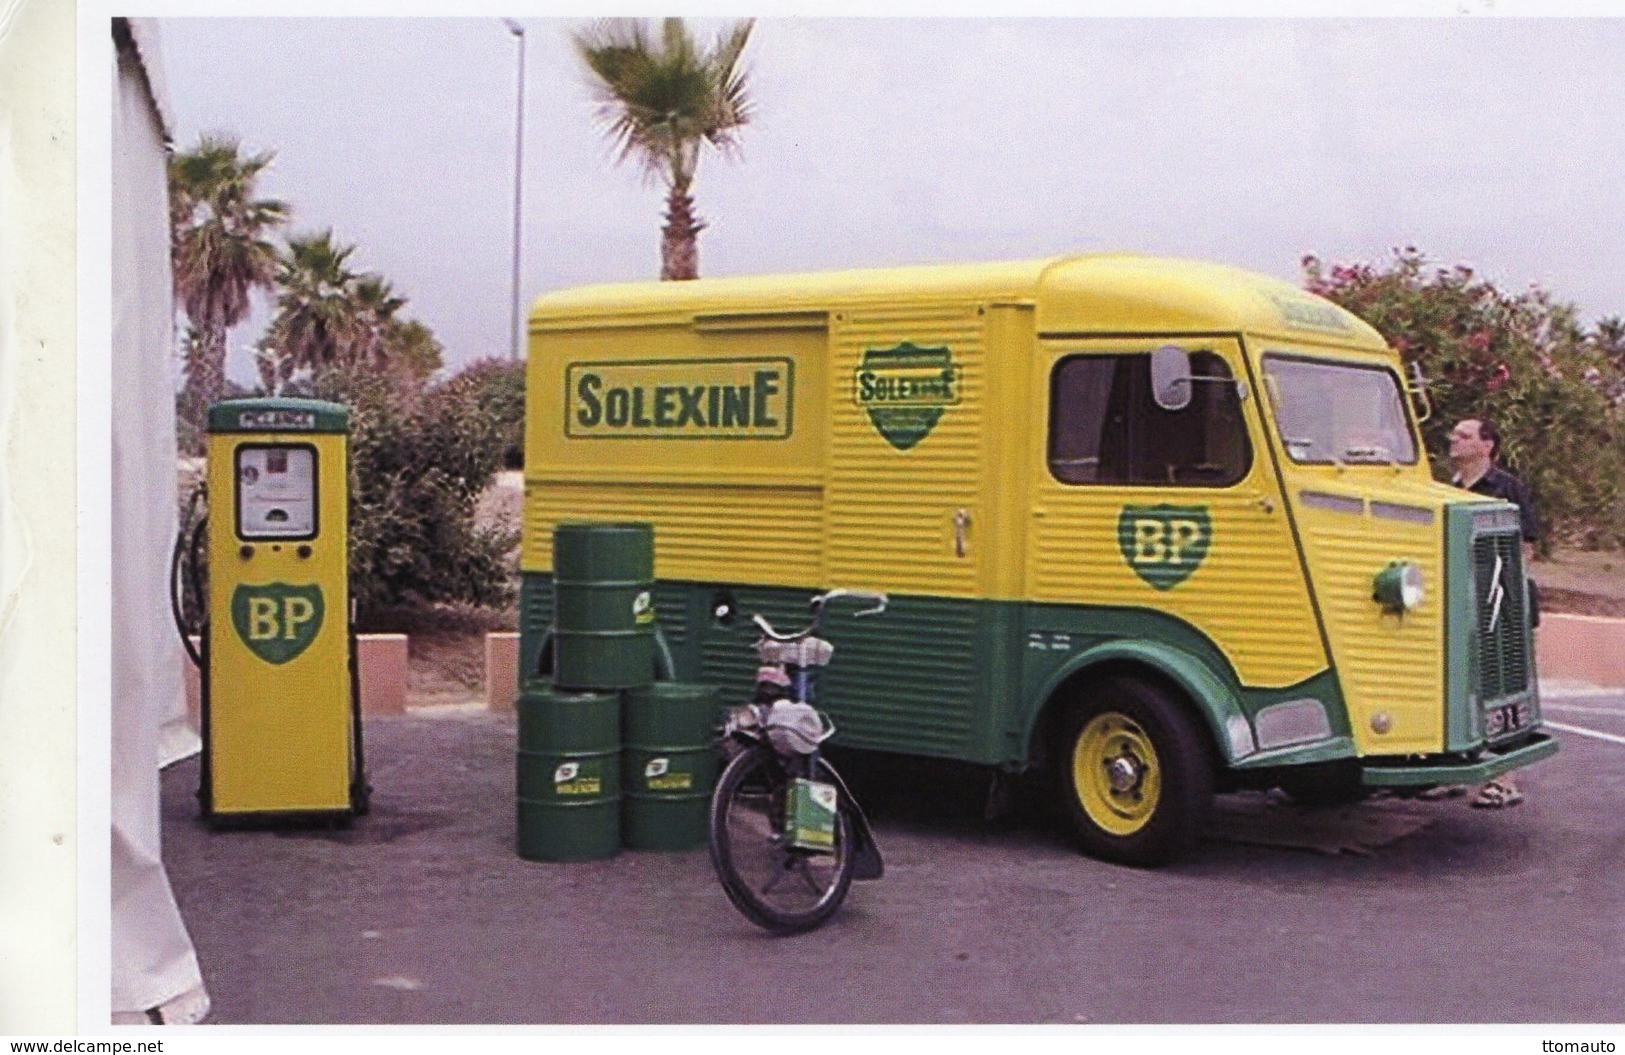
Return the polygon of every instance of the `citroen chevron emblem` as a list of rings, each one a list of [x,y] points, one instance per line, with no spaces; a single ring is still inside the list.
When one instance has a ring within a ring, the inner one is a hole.
[[[1505,595],[1505,588],[1502,580],[1503,566],[1503,559],[1497,555],[1492,573],[1492,586],[1488,600],[1491,606],[1491,614],[1488,629],[1492,634],[1497,628]]]

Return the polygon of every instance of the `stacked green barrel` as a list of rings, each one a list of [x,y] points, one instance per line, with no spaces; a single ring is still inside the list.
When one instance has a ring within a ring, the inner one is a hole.
[[[708,797],[716,776],[716,758],[711,746],[717,711],[714,689],[689,683],[655,680],[655,613],[653,603],[653,529],[647,524],[563,523],[555,531],[551,687],[521,692],[518,701],[518,853],[528,859],[550,861],[592,860],[613,855],[623,844],[634,849],[684,850],[705,844]]]
[[[620,713],[617,693],[573,692],[555,687],[521,694],[518,700],[518,754],[517,767],[518,853],[531,860],[558,861],[592,860],[617,853],[620,842]]]
[[[633,849],[678,851],[704,846],[707,840],[709,798],[717,776],[718,758],[712,745],[718,713],[714,687],[675,681],[656,681],[646,687],[626,691],[623,698],[622,729],[623,843]]]

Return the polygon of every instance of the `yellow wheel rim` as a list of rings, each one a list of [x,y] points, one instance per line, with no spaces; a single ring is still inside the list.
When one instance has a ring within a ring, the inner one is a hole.
[[[1161,790],[1161,766],[1150,738],[1139,724],[1119,712],[1105,712],[1089,720],[1078,736],[1072,752],[1072,780],[1075,793],[1088,818],[1104,831],[1121,836],[1131,835],[1144,827],[1155,813]]]

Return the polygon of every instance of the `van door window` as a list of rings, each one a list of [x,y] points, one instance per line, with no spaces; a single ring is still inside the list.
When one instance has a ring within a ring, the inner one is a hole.
[[[1193,382],[1191,403],[1177,412],[1159,408],[1152,398],[1148,355],[1073,355],[1058,361],[1052,375],[1048,463],[1055,478],[1066,484],[1226,487],[1242,481],[1251,466],[1251,454],[1236,385],[1224,360],[1210,351],[1197,351],[1191,354],[1192,376],[1216,380]]]

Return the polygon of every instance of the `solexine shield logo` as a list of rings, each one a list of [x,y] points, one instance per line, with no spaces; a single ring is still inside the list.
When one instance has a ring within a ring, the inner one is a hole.
[[[1122,509],[1118,522],[1118,542],[1124,559],[1136,574],[1155,589],[1167,591],[1190,577],[1198,568],[1209,551],[1212,538],[1212,525],[1207,507],[1160,504],[1153,506],[1127,506]]]
[[[908,450],[923,440],[936,425],[946,408],[960,403],[961,369],[953,364],[949,347],[922,348],[905,341],[892,349],[866,349],[856,370],[854,380],[854,401],[867,412],[872,423],[883,438],[898,450]]]
[[[315,639],[323,622],[325,605],[321,588],[315,584],[297,586],[278,582],[264,585],[239,585],[233,593],[231,601],[232,623],[239,637],[256,656],[268,663],[279,665],[290,661],[305,651]]]

